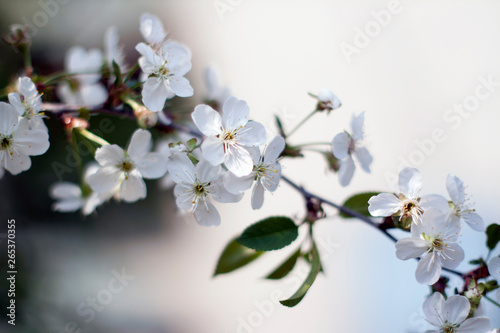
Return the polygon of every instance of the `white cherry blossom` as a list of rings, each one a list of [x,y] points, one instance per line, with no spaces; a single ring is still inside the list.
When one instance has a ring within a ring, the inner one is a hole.
[[[332,141],[332,150],[335,157],[339,159],[340,167],[338,173],[341,186],[347,186],[350,182],[353,176],[355,170],[355,166],[353,156],[355,157],[365,172],[370,172],[370,165],[373,160],[373,158],[366,148],[362,144],[362,140],[364,136],[363,132],[364,116],[364,112],[356,116],[354,114],[351,122],[352,133],[344,132],[337,134]]]
[[[147,190],[143,178],[152,179],[160,178],[166,173],[167,169],[166,165],[167,160],[162,154],[155,152],[150,152],[151,146],[151,133],[145,130],[139,129],[134,132],[126,151],[116,145],[106,145],[96,149],[95,158],[101,167],[98,171],[87,178],[88,183],[93,190],[98,193],[107,193],[112,191],[117,188],[117,198],[129,202],[133,202],[146,197]]]
[[[29,156],[41,155],[47,151],[50,145],[48,138],[48,132],[44,129],[30,129],[27,121],[19,121],[19,115],[15,108],[9,104],[0,101],[0,169],[4,168],[14,175],[18,174],[29,169],[31,165],[31,160]]]
[[[469,225],[473,229],[481,232],[485,230],[485,226],[483,221],[481,217],[476,213],[475,209],[470,208],[466,196],[463,183],[458,177],[454,176],[448,175],[446,183],[446,186],[452,202],[451,208],[454,215]]]
[[[174,191],[177,206],[184,211],[190,211],[194,212],[195,219],[200,225],[207,226],[215,226],[220,225],[221,219],[220,215],[211,200],[223,203],[232,203],[240,201],[243,196],[233,194],[226,190],[223,184],[223,178],[225,173],[221,165],[214,166],[204,159],[200,160],[195,167],[186,155],[178,154],[169,159],[168,167],[170,175],[176,184]]]
[[[281,136],[277,135],[261,153],[259,148],[251,148],[249,149],[254,165],[253,170],[248,176],[238,177],[231,172],[227,172],[224,178],[224,182],[226,189],[232,193],[238,194],[244,192],[249,189],[255,181],[252,193],[251,201],[252,209],[261,209],[264,199],[264,191],[267,190],[273,192],[277,189],[281,175],[281,165],[278,163],[280,155],[285,147],[285,141]]]
[[[166,99],[171,98],[176,95],[182,97],[188,97],[193,95],[193,90],[188,80],[184,76],[191,68],[191,55],[189,50],[184,46],[174,41],[167,41],[155,49],[149,45],[140,42],[135,49],[142,55],[139,59],[139,64],[147,78],[142,90],[143,104],[151,111],[158,112],[163,109]]]
[[[500,257],[495,257],[491,259],[488,264],[488,270],[491,276],[494,278],[500,283]],[[500,289],[498,289],[497,292],[497,299],[499,299],[500,301]]]
[[[399,260],[406,260],[421,257],[418,263],[415,276],[418,283],[431,285],[437,282],[441,274],[442,266],[451,269],[455,268],[464,260],[464,251],[457,242],[460,235],[461,225],[457,219],[450,218],[439,209],[433,207],[426,210],[423,214],[422,223],[412,226],[411,231],[411,237],[400,239],[396,244],[396,255]]]
[[[99,105],[105,102],[109,96],[105,86],[98,82],[101,77],[101,69],[103,65],[103,56],[101,51],[97,49],[93,49],[86,51],[82,46],[74,46],[66,52],[65,61],[65,70],[69,73],[73,73],[78,74],[71,76],[72,79],[71,84],[67,82],[61,83],[57,89],[57,93],[60,99],[65,103],[76,106],[84,106],[91,107]]]
[[[207,90],[206,95],[204,99],[209,104],[214,104],[216,105],[215,109],[220,109],[228,98],[231,97],[231,92],[229,88],[225,86],[221,85],[218,73],[215,67],[209,65],[205,70],[205,81]]]
[[[488,333],[491,329],[491,324],[489,319],[485,317],[476,317],[467,319],[471,306],[469,301],[466,297],[459,295],[450,296],[446,301],[441,293],[435,292],[423,303],[423,310],[429,323],[438,328],[437,329],[427,330],[426,333]]]
[[[29,77],[23,77],[18,79],[18,89],[19,93],[16,92],[7,94],[10,103],[17,111],[20,117],[24,118],[28,123],[28,127],[31,129],[41,129],[47,131],[49,131],[43,121],[44,113],[39,111],[43,111],[42,105],[41,94],[37,90],[35,85]]]
[[[321,102],[321,106],[323,109],[332,110],[338,109],[342,104],[339,98],[330,90],[326,88],[321,88],[317,96],[318,100]]]
[[[401,220],[410,217],[415,224],[419,224],[423,213],[427,209],[431,207],[435,207],[439,209],[445,214],[448,210],[448,201],[442,196],[433,194],[420,197],[420,193],[423,185],[422,177],[418,169],[407,167],[400,171],[399,178],[399,196],[389,193],[382,193],[372,197],[368,201],[369,205],[368,210],[372,216],[383,217],[399,214]]]
[[[207,136],[201,146],[203,157],[215,166],[224,163],[227,169],[239,177],[248,175],[252,172],[254,164],[247,148],[257,147],[266,143],[266,131],[263,125],[254,121],[249,121],[249,107],[245,101],[231,97],[224,102],[222,116],[216,111],[208,105],[198,105],[192,114],[192,118],[195,124],[202,133]]]

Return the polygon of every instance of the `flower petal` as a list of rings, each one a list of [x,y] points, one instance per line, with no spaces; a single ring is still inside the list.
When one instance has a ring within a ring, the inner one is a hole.
[[[100,105],[104,103],[108,98],[108,92],[104,86],[100,82],[95,84],[87,85],[81,85],[79,91],[82,99],[85,106],[91,106],[89,107]]]
[[[346,159],[342,160],[339,161],[340,165],[339,171],[338,172],[340,185],[344,187],[348,185],[351,182],[355,169],[354,161],[350,155],[348,155]]]
[[[21,96],[16,92],[12,92],[14,93],[9,93],[8,96],[9,103],[14,107],[17,112],[19,116],[23,116],[25,109],[21,99]]]
[[[125,157],[125,153],[123,149],[117,145],[113,144],[114,145],[105,145],[97,149],[95,153],[95,159],[101,166],[106,167],[111,166],[115,166],[123,162]]]
[[[119,190],[119,197],[127,202],[134,202],[140,199],[144,199],[147,193],[146,186],[141,176],[137,172],[132,172],[125,177],[121,183]]]
[[[251,188],[255,177],[253,173],[247,176],[239,177],[235,176],[232,172],[227,172],[224,176],[224,186],[230,193],[237,194],[244,192]]]
[[[198,223],[203,226],[218,226],[221,222],[221,218],[215,206],[209,201],[205,201],[198,204],[194,213],[195,214],[195,218]]]
[[[3,164],[3,167],[7,170],[13,175],[17,175],[21,172],[28,170],[31,166],[31,161],[28,155],[21,151],[17,151],[16,149],[12,149],[11,153],[7,152],[9,151],[0,150],[0,164]]]
[[[170,87],[171,89],[175,94],[176,95],[180,97],[188,97],[193,96],[194,92],[194,91],[189,82],[187,79],[181,76],[173,76],[169,78],[170,83]]]
[[[332,151],[333,153],[336,158],[341,160],[347,157],[350,140],[349,136],[344,132],[340,132],[342,133],[339,133],[333,138],[332,143]]]
[[[253,210],[259,209],[262,207],[264,200],[264,187],[260,181],[257,181],[253,188],[251,200],[251,205]]]
[[[462,323],[467,317],[469,313],[471,307],[469,301],[466,297],[459,295],[453,295],[448,298],[445,302],[443,308],[443,317],[442,319],[446,322],[458,324]]]
[[[407,167],[400,171],[399,178],[399,188],[400,192],[407,198],[417,198],[423,186],[422,177],[418,169],[409,167]]]
[[[460,329],[459,332],[462,333],[491,333],[498,332],[498,330],[496,330],[492,332],[490,332],[491,328],[491,323],[489,318],[485,317],[476,317],[474,318],[470,318],[466,320],[460,325]]]
[[[474,230],[476,231],[483,232],[485,231],[485,227],[484,222],[480,216],[474,211],[469,210],[469,211],[464,212],[460,213],[460,217]]]
[[[417,268],[415,274],[416,279],[418,283],[423,284],[431,285],[437,282],[440,276],[441,270],[441,266],[440,257],[436,256],[432,251],[431,253],[427,253],[423,255],[417,265]]]
[[[14,132],[13,138],[14,144],[18,150],[28,155],[34,156],[44,154],[48,149],[50,145],[48,138],[48,134],[46,131],[39,129],[35,130],[19,131]]]
[[[401,260],[406,260],[415,258],[419,257],[425,253],[428,248],[428,244],[424,240],[417,238],[411,237],[407,237],[409,238],[404,238],[399,240],[395,245],[396,249],[396,257]]]
[[[232,131],[236,129],[245,125],[249,120],[249,112],[250,112],[248,104],[243,100],[239,100],[235,97],[231,97],[226,100],[223,106],[222,119],[223,126],[228,130]]]
[[[195,167],[189,158],[186,154],[179,154],[174,155],[168,159],[167,166],[168,171],[174,182],[178,183],[189,184],[193,184],[195,181]]]
[[[83,201],[81,198],[68,198],[57,202],[52,205],[52,210],[62,212],[72,212],[76,211],[82,207]]]
[[[442,313],[445,300],[443,295],[438,292],[434,292],[431,296],[426,299],[423,305],[423,311],[426,316],[426,318],[433,326],[441,327],[442,323],[441,314]]]
[[[192,185],[189,184],[179,183],[175,186],[174,191],[174,195],[176,199],[176,203],[179,208],[183,210],[187,211],[192,209],[194,203],[195,197],[192,190]]]
[[[458,177],[450,175],[447,176],[446,184],[447,190],[449,194],[452,201],[457,205],[464,202],[465,200],[465,196],[463,183]]]
[[[127,153],[133,158],[138,158],[145,153],[150,151],[152,146],[151,135],[149,131],[141,129],[137,129],[133,134],[127,149]]]
[[[363,135],[364,115],[364,111],[357,116],[353,115],[351,122],[352,134],[352,138],[356,141],[358,141],[362,139],[364,135]]]
[[[488,266],[489,273],[496,279],[500,279],[500,257],[495,257],[489,261]]]
[[[250,121],[237,132],[237,137],[236,139],[239,145],[250,147],[257,147],[266,143],[267,141],[267,136],[265,127],[261,123],[254,121]]]
[[[429,209],[433,207],[434,208],[439,209],[439,211],[443,214],[447,213],[449,209],[449,205],[447,200],[443,196],[435,194],[427,194],[429,195],[425,195],[420,198],[419,205],[424,211]]]
[[[49,189],[49,194],[52,198],[57,200],[71,198],[81,198],[82,192],[81,194],[81,190],[79,186],[73,183],[67,182],[60,182],[52,185]]]
[[[400,207],[400,201],[395,195],[388,193],[382,193],[371,197],[368,201],[369,205],[368,210],[372,216],[381,217],[390,216],[394,214],[399,211]]]
[[[224,148],[222,141],[214,136],[208,136],[203,142],[201,146],[202,156],[214,166],[221,164],[224,160],[225,157]]]
[[[234,146],[229,148],[224,157],[224,163],[227,168],[230,171],[238,177],[249,175],[252,171],[254,165],[249,153],[246,149],[238,146]],[[206,155],[205,151],[203,152],[205,157]]]
[[[0,102],[0,134],[7,136],[12,134],[16,129],[18,125],[18,118],[19,116],[17,112],[14,107],[4,102]]]
[[[373,160],[373,158],[366,148],[364,147],[359,147],[361,148],[356,148],[353,154],[356,158],[365,172],[370,173],[370,166]]]
[[[208,136],[212,136],[219,135],[222,131],[222,122],[220,114],[212,108],[210,106],[202,104],[195,107],[192,116],[193,121],[198,128],[204,135]]]
[[[135,165],[141,174],[143,178],[152,179],[163,177],[167,171],[167,158],[163,155],[159,153],[154,152],[150,152],[145,154],[139,159],[135,159]]]
[[[123,174],[120,170],[113,166],[108,166],[101,168],[93,174],[92,174],[86,179],[89,185],[95,192],[100,193],[106,193],[112,191],[120,182]]]
[[[149,77],[146,81],[143,87],[142,94],[142,99],[144,104],[150,111],[157,112],[161,111],[163,109],[166,99],[174,96],[170,90],[165,82],[161,78],[155,77]]]
[[[264,162],[267,164],[271,164],[278,160],[285,147],[285,141],[280,135],[276,135],[273,139],[267,146],[265,150],[264,157]]]
[[[151,44],[156,43],[160,44],[164,41],[167,35],[165,32],[163,25],[161,21],[157,16],[147,13],[142,13],[140,20],[140,31],[143,37],[147,42]]]
[[[442,258],[441,262],[443,267],[445,267],[449,269],[453,269],[457,268],[464,259],[465,258],[464,251],[457,243],[448,243],[445,249],[445,254],[447,257]]]

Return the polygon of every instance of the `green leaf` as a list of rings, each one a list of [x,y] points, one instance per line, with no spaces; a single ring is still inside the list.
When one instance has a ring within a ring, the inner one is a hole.
[[[362,193],[352,196],[346,200],[343,204],[343,206],[348,208],[361,214],[365,216],[371,216],[368,210],[368,201],[371,197],[379,194],[381,192],[365,192],[367,193]],[[341,211],[340,216],[346,218],[353,218],[349,215],[342,212]]]
[[[265,252],[260,251],[256,251],[242,245],[234,239],[226,246],[220,257],[215,271],[214,276],[221,274],[228,273],[233,271],[253,261]]]
[[[122,82],[122,75],[118,64],[113,60],[112,64],[114,73],[116,79],[115,80],[115,86],[117,86],[121,84]]]
[[[311,286],[314,282],[319,272],[321,267],[319,255],[315,244],[314,243],[311,252],[311,270],[308,276],[304,282],[298,290],[289,298],[285,300],[281,300],[280,303],[285,306],[289,307],[293,307],[299,303],[304,297]]]
[[[486,230],[487,238],[487,245],[490,250],[493,250],[500,241],[500,225],[496,224],[490,224]]]
[[[266,277],[266,279],[280,279],[286,276],[294,267],[297,261],[301,254],[301,250],[300,248],[295,252],[282,263],[282,264]]]
[[[246,228],[240,237],[235,240],[245,246],[258,251],[268,251],[281,249],[294,241],[298,236],[298,228],[290,218],[286,217],[269,217],[254,224]]]
[[[186,147],[189,151],[193,151],[196,147],[197,143],[197,139],[195,138],[193,138],[191,139],[186,142]]]

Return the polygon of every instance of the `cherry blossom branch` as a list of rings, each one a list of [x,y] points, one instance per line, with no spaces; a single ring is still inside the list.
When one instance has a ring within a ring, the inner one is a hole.
[[[375,228],[386,236],[394,242],[399,240],[393,236],[387,231],[384,229],[379,228],[379,226],[369,218],[359,213],[348,208],[334,203],[319,196],[309,192],[302,187],[298,185],[291,180],[282,174],[281,178],[287,183],[302,194],[306,199],[314,198],[322,203],[329,205],[348,215],[356,218],[368,225]],[[443,270],[460,277],[464,280],[464,274],[460,272],[442,267],[442,271]],[[420,260],[419,257],[415,259]]]

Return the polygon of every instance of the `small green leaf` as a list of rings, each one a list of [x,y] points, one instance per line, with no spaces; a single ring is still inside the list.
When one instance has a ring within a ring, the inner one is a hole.
[[[122,76],[119,65],[113,60],[112,64],[115,78],[115,86],[122,84]]]
[[[242,245],[233,239],[226,247],[220,257],[215,271],[214,276],[221,274],[228,273],[233,271],[253,261],[265,252],[260,251],[256,251]]]
[[[282,264],[266,277],[266,279],[280,279],[286,276],[294,267],[297,261],[301,254],[301,250],[300,248],[295,252],[282,263]]]
[[[496,224],[490,224],[486,230],[487,238],[487,245],[490,250],[493,250],[500,241],[500,225]]]
[[[195,138],[193,138],[191,139],[186,142],[186,147],[189,151],[193,151],[196,147],[197,143],[197,139]]]
[[[280,303],[285,306],[289,307],[293,307],[299,303],[303,298],[306,294],[309,289],[314,282],[319,272],[321,267],[319,255],[315,244],[314,243],[311,252],[311,270],[308,276],[304,282],[298,290],[289,298],[285,300],[281,300]]]
[[[367,193],[362,193],[352,196],[346,200],[343,204],[343,206],[348,208],[361,214],[365,216],[371,216],[368,210],[368,201],[371,197],[379,194],[381,192],[365,192]],[[349,215],[342,212],[341,211],[340,216],[346,218],[353,218]]]
[[[290,218],[286,217],[269,217],[254,224],[246,228],[240,237],[235,240],[245,246],[260,251],[268,251],[281,249],[294,241],[298,236],[298,228]]]

